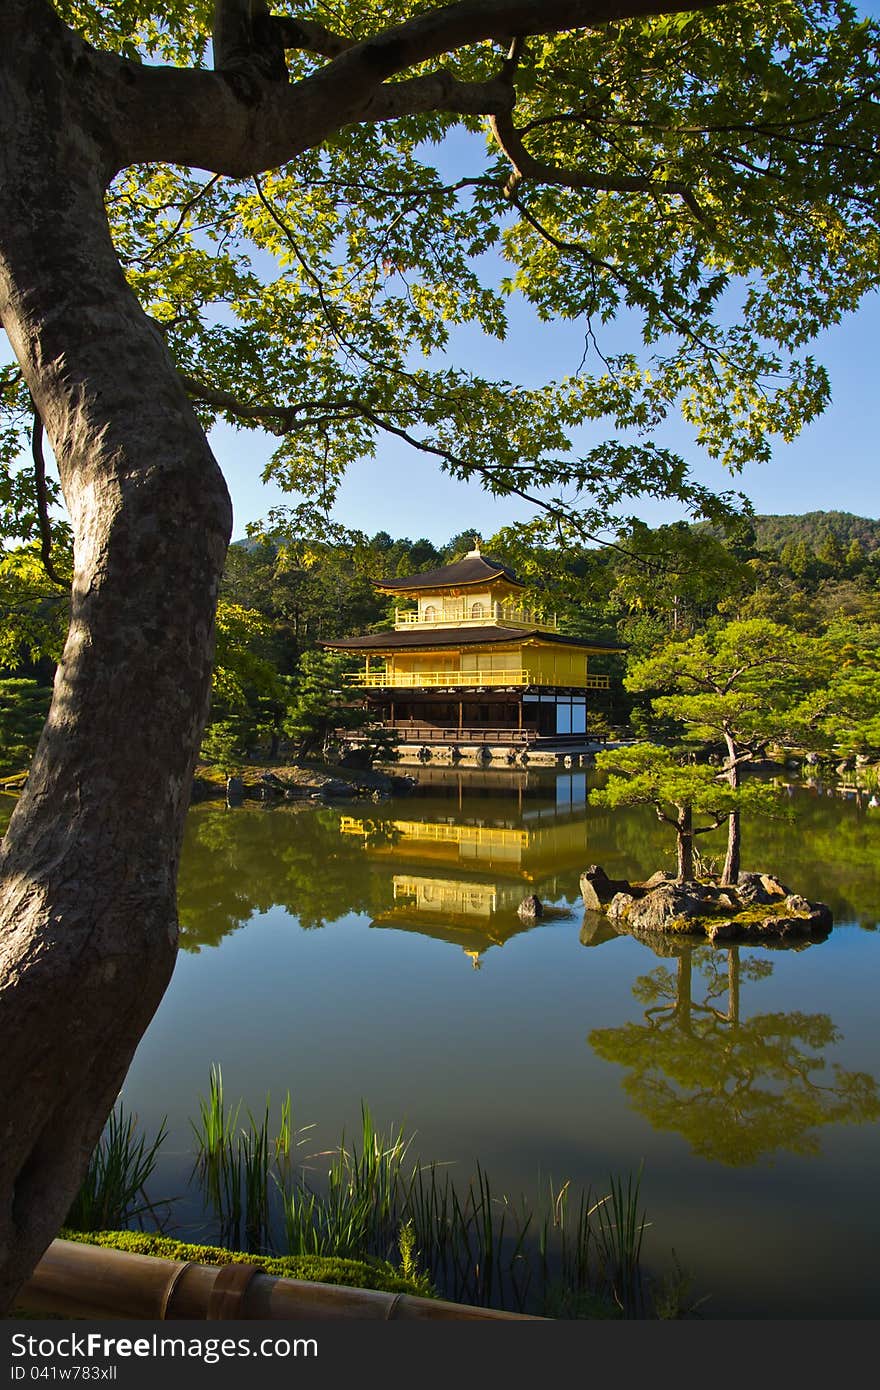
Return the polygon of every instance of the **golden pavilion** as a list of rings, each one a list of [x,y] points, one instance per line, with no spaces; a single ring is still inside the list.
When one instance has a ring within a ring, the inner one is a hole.
[[[364,666],[349,679],[373,712],[374,721],[395,732],[402,745],[461,747],[472,744],[486,750],[569,749],[588,742],[588,693],[609,689],[609,676],[589,671],[590,657],[621,650],[620,646],[560,634],[557,621],[521,604],[525,586],[508,567],[481,554],[478,540],[460,561],[434,570],[377,584],[377,590],[398,600],[393,631],[323,641],[325,648],[364,656]]]

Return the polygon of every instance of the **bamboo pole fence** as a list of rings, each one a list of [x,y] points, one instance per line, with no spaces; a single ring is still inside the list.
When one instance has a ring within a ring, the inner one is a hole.
[[[159,1320],[277,1319],[472,1320],[540,1320],[527,1315],[409,1295],[273,1277],[244,1262],[215,1266],[142,1255],[55,1239],[16,1298],[16,1306],[32,1313],[53,1313],[72,1317]]]

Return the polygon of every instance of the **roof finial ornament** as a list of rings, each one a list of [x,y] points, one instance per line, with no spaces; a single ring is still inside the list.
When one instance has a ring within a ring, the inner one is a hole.
[[[466,554],[465,558],[481,558],[480,541],[480,537],[476,535],[473,538],[473,547],[471,551]]]

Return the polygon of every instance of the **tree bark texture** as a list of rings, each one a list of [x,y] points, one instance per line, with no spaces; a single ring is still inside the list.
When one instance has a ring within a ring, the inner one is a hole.
[[[692,880],[694,876],[693,825],[692,809],[690,805],[677,805],[678,819],[676,823],[677,835],[677,879],[679,883]]]
[[[0,854],[0,1308],[5,1307],[62,1224],[135,1049],[169,981],[177,949],[176,876],[185,813],[209,695],[216,596],[232,520],[228,492],[158,332],[125,284],[108,232],[102,197],[108,169],[94,104],[78,70],[82,48],[42,5],[6,0],[0,23],[0,314],[54,449],[75,535],[72,617],[46,728]]]
[[[737,885],[740,870],[741,848],[741,818],[739,810],[731,811],[728,818],[728,836],[725,860],[720,881],[726,885]],[[735,789],[740,785],[739,769],[735,744],[731,736],[725,733],[728,760],[727,777],[730,786]]]

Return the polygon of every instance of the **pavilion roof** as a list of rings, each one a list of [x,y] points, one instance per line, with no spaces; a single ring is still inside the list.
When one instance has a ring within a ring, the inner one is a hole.
[[[319,644],[323,647],[354,652],[413,650],[423,649],[430,650],[441,647],[480,646],[500,644],[507,645],[537,639],[547,644],[580,648],[587,651],[612,652],[625,650],[618,643],[563,635],[538,628],[508,628],[497,626],[473,627],[468,626],[419,630],[389,631],[345,638],[326,639]]]
[[[428,571],[401,578],[383,580],[375,585],[381,592],[400,593],[484,585],[499,580],[521,589],[526,587],[510,568],[481,554],[477,551],[472,551],[462,559],[452,564]]]

